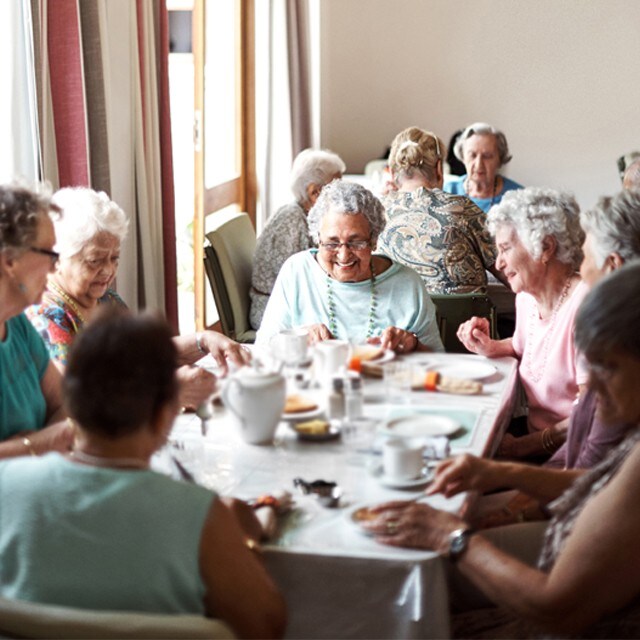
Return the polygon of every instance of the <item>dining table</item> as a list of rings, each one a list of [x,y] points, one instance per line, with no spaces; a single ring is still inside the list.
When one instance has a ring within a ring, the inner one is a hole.
[[[325,438],[304,438],[292,427],[296,422],[282,419],[271,442],[265,445],[246,444],[226,407],[218,403],[204,425],[194,412],[178,415],[166,447],[156,455],[154,466],[171,474],[169,460],[176,459],[189,478],[223,495],[249,500],[286,491],[293,493],[293,508],[278,518],[276,533],[264,544],[262,556],[268,570],[285,597],[289,613],[286,638],[447,638],[450,634],[446,559],[431,551],[385,546],[363,532],[353,516],[359,508],[392,500],[420,498],[432,506],[465,516],[471,510],[477,497],[468,491],[447,499],[440,495],[424,497],[424,481],[389,482],[382,467],[381,446],[394,433],[393,427],[412,415],[456,424],[456,429],[431,440],[433,457],[468,453],[492,457],[511,418],[517,395],[517,361],[510,357],[490,359],[471,354],[415,353],[399,357],[389,352],[387,358],[405,362],[414,370],[436,370],[443,376],[480,380],[483,389],[473,396],[419,389],[392,396],[384,378],[363,376],[364,390],[363,419],[341,424]],[[303,494],[293,483],[298,478],[308,483],[320,480],[337,484],[341,491],[338,505],[332,508],[325,507],[315,494]],[[293,389],[300,379],[290,374],[287,390],[315,399],[321,416],[328,399],[322,388]]]

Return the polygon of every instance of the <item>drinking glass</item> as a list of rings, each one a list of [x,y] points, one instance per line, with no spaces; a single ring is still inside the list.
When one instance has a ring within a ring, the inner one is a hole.
[[[397,360],[388,363],[383,366],[383,374],[384,384],[387,395],[387,402],[391,404],[405,404],[410,403],[410,399],[412,376],[412,367],[408,361]]]

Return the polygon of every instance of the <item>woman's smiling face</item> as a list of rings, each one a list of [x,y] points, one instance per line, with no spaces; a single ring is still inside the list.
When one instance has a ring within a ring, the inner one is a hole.
[[[368,220],[363,214],[349,214],[331,209],[322,219],[319,233],[320,239],[318,255],[318,262],[331,277],[340,282],[357,282],[365,280],[371,277],[371,232]],[[341,245],[335,251],[325,248],[326,243],[338,243]],[[350,247],[346,243],[367,243],[362,249]]]

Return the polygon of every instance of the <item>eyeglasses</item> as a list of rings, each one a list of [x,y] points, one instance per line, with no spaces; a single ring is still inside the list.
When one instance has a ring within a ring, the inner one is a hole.
[[[45,255],[49,257],[51,261],[52,267],[56,265],[60,257],[59,253],[52,250],[37,247],[29,246],[29,251],[41,254],[41,255]]]
[[[365,249],[370,248],[370,240],[361,240],[359,241],[351,241],[342,243],[334,242],[324,242],[320,241],[320,246],[327,251],[332,252],[336,252],[343,246],[347,247],[350,251],[360,251]]]

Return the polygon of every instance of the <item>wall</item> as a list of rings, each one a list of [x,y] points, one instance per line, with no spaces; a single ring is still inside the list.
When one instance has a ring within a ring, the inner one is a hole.
[[[474,121],[486,121],[505,131],[514,157],[505,173],[523,184],[548,186],[573,190],[582,206],[591,206],[599,195],[616,191],[620,186],[615,160],[621,155],[640,148],[640,85],[637,68],[640,57],[640,3],[635,0],[458,0],[322,0],[320,18],[321,57],[320,100],[321,144],[342,155],[350,172],[362,172],[365,162],[380,155],[398,131],[413,124],[436,131],[447,143],[453,131]]]

